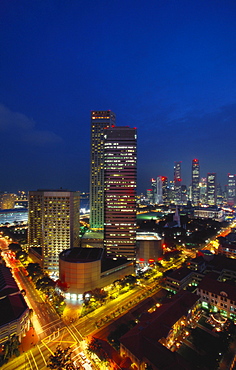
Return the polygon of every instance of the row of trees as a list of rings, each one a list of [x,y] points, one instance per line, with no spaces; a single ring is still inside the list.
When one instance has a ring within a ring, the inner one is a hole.
[[[26,261],[27,261],[28,256],[27,252],[25,252],[22,248],[20,244],[16,243],[10,243],[8,247],[11,251],[15,253],[15,255],[16,259],[20,260],[22,263]]]
[[[59,314],[63,314],[62,313],[65,307],[64,297],[62,296],[56,288],[58,284],[47,275],[44,274],[43,270],[39,264],[37,263],[29,263],[26,268],[28,275],[32,280],[35,284],[36,288],[45,294],[47,298],[49,298],[53,303],[56,309]]]
[[[51,369],[58,369],[71,370],[75,370],[78,368],[74,366],[72,359],[72,350],[68,347],[64,349],[63,349],[59,346],[58,346],[53,354],[49,356],[47,367]]]

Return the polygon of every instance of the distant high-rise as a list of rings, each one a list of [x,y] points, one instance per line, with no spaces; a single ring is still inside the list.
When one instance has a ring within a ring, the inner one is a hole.
[[[181,192],[182,179],[181,178],[181,162],[175,162],[174,169],[174,200],[176,205],[180,205],[182,203]]]
[[[236,195],[236,175],[234,174],[228,174],[228,184],[227,199],[228,205],[233,206],[235,205]]]
[[[216,200],[217,188],[216,177],[216,173],[208,173],[207,176],[207,204],[211,206],[214,205],[216,205]]]
[[[107,111],[91,111],[91,158],[90,181],[90,228],[98,230],[104,230],[104,130],[105,128],[114,126],[116,117],[114,113],[109,110]]]
[[[50,275],[57,276],[59,271],[59,253],[66,249],[79,246],[79,192],[72,192],[65,190],[38,190],[38,191],[29,191],[29,214],[28,221],[29,225],[28,232],[28,239],[29,247],[42,247],[43,265],[44,271]]]
[[[163,176],[158,176],[156,182],[157,182],[156,201],[157,204],[166,204],[167,202],[167,191],[168,181],[167,177]]]
[[[104,206],[104,243],[107,253],[107,257],[116,258],[124,257],[134,261],[136,254],[136,173],[137,169],[136,146],[137,137],[135,128],[131,128],[127,127],[116,127],[106,129],[104,136],[105,140],[104,147],[104,168],[105,191],[104,195],[105,199]]]
[[[199,185],[200,181],[200,171],[199,160],[197,159],[193,159],[192,162],[192,204],[195,206],[199,205],[200,197],[200,189]]]
[[[152,195],[152,203],[155,204],[157,203],[157,180],[154,178],[151,179]]]

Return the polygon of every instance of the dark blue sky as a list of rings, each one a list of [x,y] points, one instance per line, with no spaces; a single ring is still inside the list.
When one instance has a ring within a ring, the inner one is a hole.
[[[0,191],[9,191],[64,187],[73,190],[87,191],[89,186],[90,132],[90,111],[110,109],[116,113],[118,125],[129,125],[138,128],[138,178],[139,192],[149,187],[149,178],[164,175],[173,178],[174,161],[182,161],[183,183],[189,186],[192,158],[199,158],[202,176],[206,176],[207,172],[216,172],[222,185],[226,183],[227,173],[236,173],[236,1],[223,0],[95,0],[0,0],[0,119],[1,155],[0,168],[1,174]]]

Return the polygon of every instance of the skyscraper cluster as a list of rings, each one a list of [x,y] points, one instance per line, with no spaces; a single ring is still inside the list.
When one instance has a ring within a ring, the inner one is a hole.
[[[151,181],[152,188],[147,191],[148,197],[153,204],[169,204],[182,205],[187,204],[189,200],[194,207],[202,205],[215,206],[225,205],[234,206],[236,201],[236,175],[232,174],[228,174],[228,181],[227,185],[223,190],[217,182],[217,173],[208,173],[205,178],[200,178],[200,165],[198,159],[194,158],[192,161],[191,176],[191,183],[189,187],[182,184],[181,167],[181,162],[175,162],[174,166],[173,181],[168,181],[167,177],[163,176],[157,176],[157,179],[153,178]]]

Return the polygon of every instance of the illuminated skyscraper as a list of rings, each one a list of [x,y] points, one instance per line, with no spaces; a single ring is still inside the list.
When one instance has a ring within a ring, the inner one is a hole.
[[[174,169],[174,200],[176,205],[180,205],[182,203],[181,190],[182,181],[181,176],[181,162],[175,162]]]
[[[235,205],[236,189],[236,175],[232,174],[228,174],[228,194],[227,198],[228,201],[228,205],[232,206]]]
[[[135,260],[136,250],[136,172],[137,168],[136,147],[137,136],[135,128],[131,128],[127,127],[119,127],[109,128],[105,130],[104,157],[105,192],[104,215],[104,243],[107,253],[107,257],[116,258],[124,257],[131,260]]]
[[[159,204],[166,204],[167,202],[167,191],[168,181],[167,177],[163,176],[158,176],[156,181],[157,185],[156,203]]]
[[[79,246],[79,192],[72,192],[65,190],[38,190],[38,191],[29,191],[29,214],[28,221],[29,225],[28,232],[28,239],[29,247],[42,247],[43,263],[43,270],[50,275],[57,276],[59,271],[59,254],[65,249]]]
[[[193,159],[192,162],[192,204],[195,206],[199,205],[200,197],[200,189],[199,185],[200,181],[200,171],[199,160],[197,159]]]
[[[91,158],[90,181],[90,226],[92,229],[103,230],[104,226],[104,128],[111,127],[115,125],[115,114],[109,110],[107,111],[91,111]]]
[[[155,204],[157,203],[157,180],[153,178],[151,179],[152,195],[152,203]]]
[[[216,205],[216,193],[217,189],[216,178],[216,173],[208,173],[207,176],[207,203],[209,206]]]

